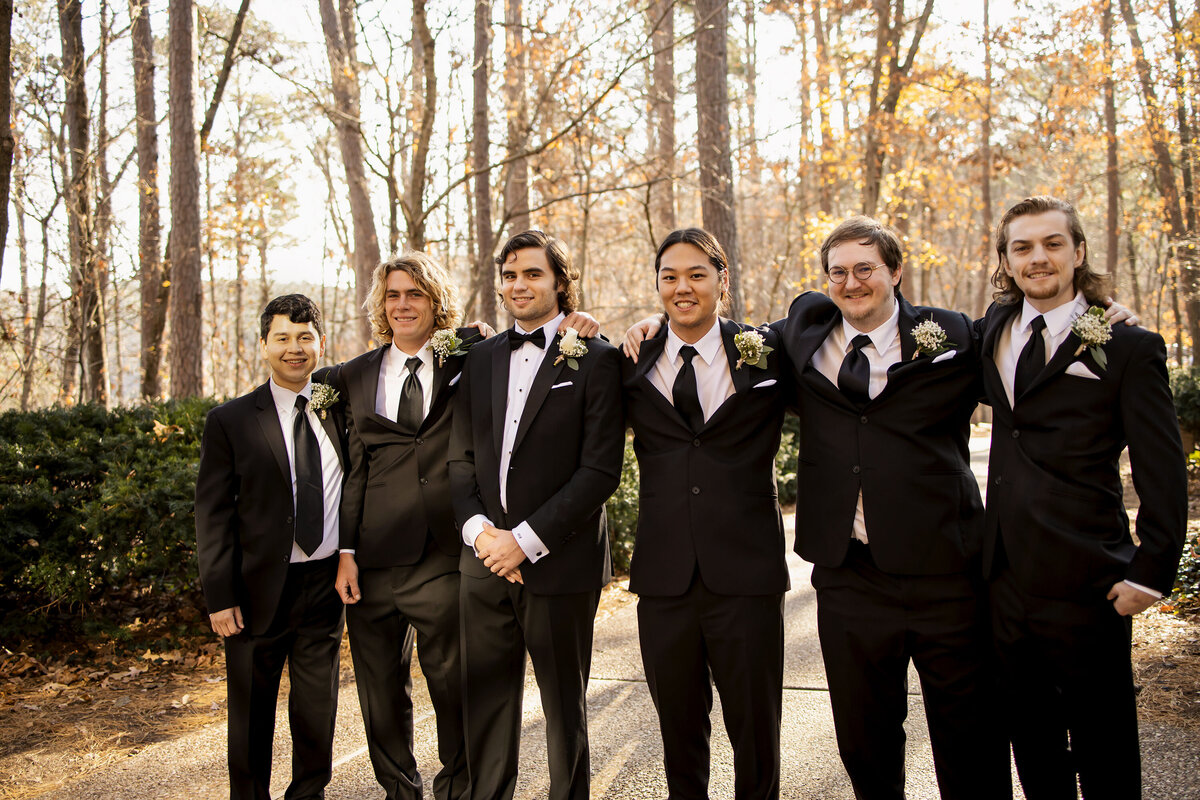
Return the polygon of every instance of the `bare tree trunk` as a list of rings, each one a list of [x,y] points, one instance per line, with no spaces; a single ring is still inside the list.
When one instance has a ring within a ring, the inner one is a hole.
[[[110,404],[112,367],[106,345],[108,334],[108,297],[109,271],[113,269],[111,261],[110,239],[114,182],[109,176],[108,165],[109,136],[107,125],[108,97],[108,54],[111,37],[111,16],[107,0],[100,0],[100,22],[99,71],[96,124],[95,190],[96,197],[95,240],[96,266],[95,272],[96,290],[96,318],[98,327],[105,332],[101,337],[89,337],[87,357],[89,363],[100,365],[99,373],[104,377],[103,401],[106,406]],[[113,335],[117,341],[116,352],[119,356],[119,337],[115,334],[119,324],[119,317],[114,318]],[[119,368],[116,377],[118,387],[120,383]]]
[[[1180,190],[1176,183],[1169,133],[1166,129],[1150,66],[1146,58],[1131,0],[1120,0],[1120,7],[1128,32],[1135,59],[1144,104],[1146,125],[1155,159],[1155,180],[1162,199],[1171,238],[1171,247],[1178,262],[1186,312],[1188,334],[1194,349],[1200,346],[1200,299],[1197,295],[1198,280],[1196,266],[1196,257],[1187,244],[1192,238],[1181,205]],[[1178,37],[1182,32],[1175,28],[1171,33]]]
[[[651,29],[651,44],[653,51],[649,124],[654,163],[653,184],[650,190],[651,224],[650,239],[655,246],[670,231],[676,228],[674,181],[676,140],[675,133],[675,100],[676,88],[674,68],[674,14],[675,0],[652,0],[649,9]]]
[[[80,0],[58,0],[59,18],[63,57],[63,76],[66,87],[66,100],[64,108],[69,142],[70,181],[68,194],[69,222],[69,237],[72,241],[71,283],[74,311],[73,316],[77,318],[83,370],[85,398],[92,402],[107,404],[107,382],[103,356],[104,331],[99,308],[99,267],[94,247],[95,220],[90,203],[92,188],[90,158],[88,106],[84,76],[84,54],[82,36],[82,13]]]
[[[475,264],[475,287],[479,302],[477,318],[495,327],[496,323],[495,271],[492,261],[494,248],[491,217],[490,154],[488,99],[489,51],[491,35],[491,0],[475,0],[473,82],[473,168],[475,172],[475,219],[477,250]]]
[[[862,213],[871,217],[877,213],[891,128],[900,96],[907,81],[935,0],[927,0],[920,16],[916,20],[913,35],[904,62],[900,61],[900,38],[906,25],[903,15],[903,0],[895,0],[897,6],[893,14],[892,0],[873,0],[873,6],[877,19],[877,37],[866,129],[863,168],[863,190]],[[883,89],[883,70],[886,65],[886,90]]]
[[[13,12],[13,0],[0,0],[0,83],[0,276],[2,276],[3,260],[9,225],[8,210],[15,143],[11,128],[11,24]]]
[[[818,115],[821,144],[819,175],[819,208],[824,215],[831,216],[833,212],[833,192],[835,176],[833,160],[831,151],[833,139],[831,116],[831,108],[833,93],[827,38],[827,27],[821,16],[821,0],[814,0],[812,14],[813,18],[817,60],[816,75],[818,98]]]
[[[381,259],[364,163],[359,100],[359,86],[356,67],[355,18],[356,0],[341,0],[340,8],[335,11],[332,0],[318,0],[330,69],[334,101],[333,122],[336,129],[347,182],[354,238],[354,268],[358,306],[362,308],[370,287],[372,272]],[[365,351],[370,341],[369,324],[364,315],[358,328],[360,347]]]
[[[983,0],[984,36],[984,67],[985,79],[981,134],[980,212],[981,216],[981,250],[979,284],[973,312],[974,317],[982,317],[987,305],[987,292],[989,284],[989,266],[991,262],[993,208],[991,179],[993,168],[993,160],[991,144],[992,124],[992,99],[993,89],[990,16],[990,0]]]
[[[176,398],[199,396],[203,391],[202,305],[200,219],[200,183],[198,153],[198,132],[195,123],[195,102],[197,91],[195,12],[192,0],[169,0],[169,111],[171,138],[171,168],[170,183],[171,231],[168,244],[171,264],[171,303],[170,392]]]
[[[159,399],[162,394],[160,370],[170,282],[166,280],[161,259],[160,197],[158,186],[158,153],[157,114],[155,106],[153,37],[150,20],[149,0],[129,0],[133,57],[139,179],[139,268],[141,336],[141,395],[144,401]]]
[[[729,313],[732,318],[741,319],[743,305],[740,280],[739,252],[734,205],[728,108],[727,67],[727,8],[724,0],[697,0],[695,4],[696,32],[696,81],[701,201],[703,226],[723,244],[729,261]]]
[[[208,140],[235,58],[236,50],[242,31],[250,0],[241,0],[229,38],[223,60],[221,69],[218,75],[212,98],[199,132],[199,138],[202,149],[206,149]]]
[[[1115,84],[1111,70],[1106,70],[1103,87],[1106,154],[1106,191],[1107,195],[1106,218],[1106,272],[1115,278],[1119,262],[1120,230],[1119,206],[1120,202],[1120,180],[1118,164],[1117,115],[1115,97]],[[1101,21],[1105,64],[1112,64],[1114,60],[1112,33],[1113,21],[1113,0],[1106,0]],[[1135,304],[1134,310],[1139,311]]]
[[[506,227],[515,234],[530,229],[528,178],[528,160],[523,157],[513,157],[525,150],[527,144],[528,128],[525,97],[526,55],[524,42],[522,4],[521,0],[505,0],[505,30],[506,34],[505,93],[507,109],[507,132],[506,143],[508,156],[511,160],[507,167],[507,179],[504,185],[504,198]]]
[[[420,64],[418,75],[423,79],[423,103],[417,111],[416,127],[417,134],[414,146],[404,209],[408,233],[407,238],[409,248],[424,251],[426,244],[426,228],[427,214],[424,204],[424,194],[427,177],[427,163],[435,121],[437,102],[437,83],[435,71],[435,41],[427,23],[425,0],[413,0],[413,45],[414,65]]]

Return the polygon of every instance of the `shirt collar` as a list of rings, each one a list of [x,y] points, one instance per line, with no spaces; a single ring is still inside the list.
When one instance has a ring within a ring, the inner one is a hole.
[[[721,320],[719,316],[707,332],[698,341],[691,345],[697,352],[707,365],[711,366],[723,347],[723,343],[720,330]],[[668,324],[667,341],[664,350],[670,361],[674,363],[681,347],[688,344],[681,339]]]
[[[847,352],[854,337],[865,333],[870,339],[878,353],[883,353],[895,340],[899,332],[898,320],[899,314],[899,304],[893,296],[893,307],[892,312],[888,320],[869,332],[860,331],[842,317],[842,329]]]
[[[407,373],[406,364],[407,359],[411,357],[418,357],[422,362],[422,368],[433,365],[433,355],[428,345],[428,340],[418,348],[418,352],[410,354],[401,349],[393,340],[387,351],[386,356],[388,363],[387,372],[392,373]]]
[[[311,378],[299,393],[280,386],[274,382],[273,378],[269,378],[268,384],[275,404],[280,413],[290,413],[295,406],[296,396],[304,396],[307,400],[311,401],[312,385]]]
[[[566,314],[560,311],[558,315],[541,327],[544,332],[547,347],[552,342],[561,324],[565,319]],[[519,320],[514,323],[514,329],[518,332],[524,334],[532,333],[537,329],[531,330],[526,330]]]
[[[1018,331],[1025,331],[1036,316],[1043,316],[1046,324],[1046,330],[1053,337],[1058,337],[1073,323],[1075,319],[1087,310],[1088,304],[1082,292],[1077,292],[1073,300],[1064,303],[1046,312],[1040,312],[1032,306],[1026,297],[1022,302],[1022,309]]]

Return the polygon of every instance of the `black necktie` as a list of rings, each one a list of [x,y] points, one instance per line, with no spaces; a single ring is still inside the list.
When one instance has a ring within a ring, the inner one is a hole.
[[[697,353],[696,349],[689,345],[684,345],[679,349],[679,354],[683,359],[683,363],[677,374],[672,388],[673,404],[685,421],[694,432],[699,432],[705,423],[704,414],[699,399],[695,370],[692,364],[692,359]]]
[[[417,373],[423,363],[419,357],[410,357],[406,360],[405,365],[409,372],[402,385],[397,414],[397,422],[415,431],[419,427],[423,417],[423,391]]]
[[[869,401],[870,362],[862,349],[872,341],[866,334],[858,334],[851,342],[852,350],[845,356],[838,373],[838,385],[843,394],[854,403],[859,406],[865,406]]]
[[[509,331],[509,345],[512,350],[516,350],[527,342],[537,345],[539,349],[545,349],[546,340],[545,336],[544,329],[540,327],[532,333],[524,334],[514,328]]]
[[[1046,327],[1044,317],[1039,315],[1030,322],[1031,334],[1017,361],[1014,378],[1014,401],[1022,395],[1046,365],[1046,358],[1045,341],[1042,332]]]
[[[311,556],[321,544],[324,531],[324,507],[321,457],[317,438],[308,420],[306,412],[307,398],[299,394],[296,399],[296,412],[293,426],[296,481],[296,508],[294,530],[294,539],[304,553]]]

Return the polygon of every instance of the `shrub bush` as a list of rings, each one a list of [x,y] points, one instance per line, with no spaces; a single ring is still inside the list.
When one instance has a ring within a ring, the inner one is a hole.
[[[1200,367],[1173,367],[1169,369],[1170,386],[1173,396],[1180,428],[1194,435],[1200,435]]]
[[[632,443],[632,434],[627,432],[623,462],[621,484],[606,504],[606,512],[610,535],[610,548],[614,572],[621,574],[628,573],[634,545],[638,518],[640,474]]]
[[[70,637],[107,616],[107,608],[124,603],[159,609],[193,604],[199,599],[192,508],[199,443],[205,414],[215,403],[210,400],[192,399],[110,411],[92,405],[0,414],[0,636]]]
[[[1193,529],[1187,536],[1174,589],[1170,598],[1171,603],[1181,609],[1191,611],[1200,608],[1200,541],[1197,531]]]

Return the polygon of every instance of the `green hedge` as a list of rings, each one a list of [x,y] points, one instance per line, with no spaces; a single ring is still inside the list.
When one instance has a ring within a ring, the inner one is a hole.
[[[1169,371],[1170,385],[1181,429],[1196,434],[1200,434],[1200,367],[1171,367]]]
[[[0,414],[0,636],[66,638],[115,615],[115,607],[140,609],[147,614],[199,601],[192,507],[200,438],[204,416],[214,404],[211,400],[190,400],[110,411],[94,406]]]

